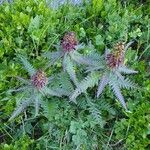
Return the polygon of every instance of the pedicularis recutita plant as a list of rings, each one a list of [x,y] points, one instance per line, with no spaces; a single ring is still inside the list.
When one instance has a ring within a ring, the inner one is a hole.
[[[88,87],[92,87],[97,84],[98,84],[97,97],[99,97],[106,85],[109,85],[113,91],[115,95],[121,103],[123,107],[127,110],[126,104],[124,98],[121,93],[121,88],[134,88],[136,85],[131,81],[127,78],[126,78],[120,73],[130,74],[137,73],[137,71],[135,71],[126,67],[124,63],[125,53],[127,49],[132,43],[133,42],[129,42],[125,47],[125,44],[121,42],[120,42],[116,44],[111,52],[107,49],[106,48],[105,55],[101,57],[103,57],[103,61],[99,61],[100,63],[98,64],[97,62],[94,66],[93,64],[87,67],[87,71],[88,71],[92,72],[82,81],[81,82],[73,93],[70,98],[71,100],[75,100],[77,96],[83,92],[85,92]],[[99,85],[98,83],[99,80]]]
[[[13,113],[10,120],[14,118],[24,110],[28,106],[31,104],[35,104],[35,116],[38,115],[39,107],[42,102],[44,97],[49,95],[61,97],[62,95],[69,96],[71,101],[75,101],[78,96],[82,93],[86,92],[87,88],[93,87],[98,84],[97,97],[99,97],[106,85],[109,85],[113,91],[115,95],[121,103],[123,107],[127,110],[127,107],[124,98],[121,93],[121,88],[134,88],[136,85],[131,81],[123,76],[122,73],[129,74],[137,73],[137,71],[132,70],[125,66],[124,61],[125,57],[125,53],[128,48],[132,42],[129,42],[125,47],[125,44],[121,42],[117,43],[113,48],[111,53],[109,49],[105,49],[105,55],[101,56],[97,54],[92,54],[85,56],[76,51],[84,47],[79,43],[74,32],[68,32],[63,37],[59,46],[58,51],[45,53],[44,55],[51,60],[49,64],[53,64],[57,60],[62,57],[62,65],[65,72],[67,72],[71,79],[74,83],[76,85],[76,89],[74,91],[72,84],[62,76],[62,79],[60,83],[56,84],[59,87],[55,87],[56,89],[49,88],[49,84],[52,79],[51,77],[47,77],[45,72],[41,70],[37,70],[29,63],[25,57],[19,55],[19,57],[25,68],[28,72],[30,76],[30,79],[24,79],[20,77],[16,77],[23,82],[24,86],[13,91],[17,91],[25,93],[23,97],[19,103],[17,109]],[[80,82],[77,79],[74,67],[74,61],[78,64],[83,64],[87,65],[86,72],[91,72],[85,79]],[[64,88],[65,86],[70,87],[70,89]]]
[[[78,52],[78,50],[82,49],[85,47],[81,44],[79,44],[79,43],[76,36],[74,32],[68,32],[67,31],[61,40],[60,45],[57,46],[57,51],[55,52],[48,52],[43,55],[45,56],[50,60],[50,64],[52,64],[59,59],[62,58],[62,62],[63,70],[67,72],[69,75],[71,79],[74,83],[76,85],[78,85],[78,81],[76,76],[74,63],[80,64],[84,64],[88,65],[92,63],[90,57],[83,56],[83,55]]]
[[[28,106],[32,104],[34,104],[35,108],[35,116],[37,116],[38,115],[39,107],[41,103],[41,102],[45,96],[51,95],[52,96],[56,96],[60,97],[61,96],[62,92],[61,93],[56,90],[50,89],[48,86],[52,78],[51,77],[47,77],[45,72],[41,70],[37,70],[29,63],[25,57],[21,56],[19,56],[20,59],[23,64],[25,69],[26,69],[30,76],[30,78],[29,79],[25,79],[20,77],[16,77],[23,83],[23,86],[15,90],[10,90],[13,92],[22,92],[24,96],[23,96],[16,109],[13,113],[10,119],[10,120],[14,118],[18,115]]]

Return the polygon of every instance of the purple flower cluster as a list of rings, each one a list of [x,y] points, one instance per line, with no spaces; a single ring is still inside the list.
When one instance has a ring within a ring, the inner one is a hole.
[[[45,73],[43,71],[39,70],[31,77],[31,79],[32,85],[38,89],[41,89],[42,88],[47,84],[48,80]]]
[[[112,69],[114,69],[118,67],[124,63],[124,57],[125,51],[124,50],[125,48],[124,43],[120,42],[118,43],[114,46],[114,52],[112,53],[107,54],[106,58],[106,62],[108,66]]]
[[[64,51],[65,52],[69,52],[73,50],[75,50],[75,48],[78,44],[78,42],[76,36],[74,32],[69,32],[65,33],[65,34],[61,41],[61,46]]]

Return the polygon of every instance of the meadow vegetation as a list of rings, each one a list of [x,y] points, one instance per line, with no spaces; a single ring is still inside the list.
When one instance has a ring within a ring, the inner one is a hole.
[[[19,0],[15,0],[11,3],[4,2],[0,7],[0,106],[0,150],[89,150],[150,150],[150,6],[149,0],[142,1],[136,0],[92,0],[76,6],[71,4],[63,5],[56,9],[51,7],[43,0],[31,0],[25,1]]]

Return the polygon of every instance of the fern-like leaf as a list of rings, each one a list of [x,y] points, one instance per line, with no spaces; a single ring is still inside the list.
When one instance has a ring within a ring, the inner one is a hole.
[[[8,93],[17,92],[28,91],[32,88],[29,86],[25,86],[15,89],[11,89],[7,91]]]
[[[75,51],[71,53],[70,54],[71,58],[76,62],[79,64],[91,65],[92,61],[92,59],[90,59],[87,57],[82,55]]]
[[[63,56],[63,52],[61,51],[57,51],[55,52],[47,52],[42,55],[47,58],[48,58],[50,62],[49,65],[51,65],[57,61],[57,60]]]
[[[106,103],[105,99],[100,99],[98,102],[98,106],[99,110],[104,110],[114,115],[115,115],[115,111],[113,107],[107,102]]]
[[[118,83],[120,88],[124,88],[128,89],[132,88],[130,89],[137,88],[137,85],[129,79],[127,77],[125,80],[124,76],[123,76],[118,72],[116,71],[115,73],[118,78],[115,77],[113,78],[116,78],[116,82]]]
[[[73,63],[71,60],[69,55],[66,55],[66,57],[64,57],[64,61],[63,66],[64,66],[64,70],[67,71],[67,72],[69,75],[71,79],[77,87],[78,83],[78,81],[76,75]]]
[[[95,53],[94,54],[92,53],[87,56],[90,60],[91,60],[89,64],[86,68],[86,72],[90,72],[95,71],[102,69],[104,69],[105,64],[104,59],[103,57],[105,56],[100,56],[99,54]]]
[[[32,103],[32,100],[30,99],[26,99],[20,103],[11,116],[9,120],[9,121],[13,119],[19,115],[24,109]]]
[[[97,71],[101,69],[103,69],[99,66],[90,66],[86,67],[86,72],[85,70],[86,73],[90,72]]]
[[[110,79],[106,76],[108,75],[103,75],[99,85],[98,87],[97,96],[98,98],[102,92],[107,84],[108,84],[109,80]]]
[[[63,57],[63,59],[62,64],[64,73],[66,70],[66,64],[67,66],[66,60],[68,56],[68,53],[65,53]]]
[[[30,84],[29,80],[23,78],[18,76],[15,77],[22,82],[22,83],[30,85]]]
[[[34,101],[35,105],[35,115],[36,117],[39,113],[40,101],[42,96],[43,95],[39,94],[37,95],[36,95],[34,99],[35,99],[35,103]]]
[[[123,65],[122,67],[121,65],[118,69],[118,71],[126,74],[134,74],[139,72],[131,69],[130,69]]]
[[[89,60],[84,57],[82,56],[84,55],[79,54],[79,53],[75,51],[71,53],[70,54],[71,58],[76,62],[79,64],[90,64]]]
[[[85,48],[85,45],[82,43],[81,43],[77,45],[76,44],[75,49],[77,51],[79,51]]]
[[[131,46],[134,41],[131,41],[128,43],[127,44],[125,47],[124,51],[126,52],[127,49]]]
[[[71,93],[74,89],[74,88],[71,82],[68,74],[63,72],[64,73],[59,74],[59,80],[58,78],[61,88],[64,89],[66,91],[68,91],[70,93],[69,96]]]
[[[98,124],[102,127],[104,126],[104,119],[103,121],[102,116],[100,110],[99,110],[95,107],[97,106],[91,105],[88,109],[92,116],[92,117],[97,123]]]
[[[63,95],[66,96],[70,96],[71,93],[69,89],[69,91],[65,89],[61,88],[57,88],[56,90],[55,88],[55,92],[59,93],[62,97]]]
[[[72,95],[71,94],[70,99],[71,101],[75,101],[75,100],[77,97],[78,96],[82,93],[86,91],[88,89],[86,88],[93,87],[98,84],[99,78],[99,74],[95,73],[91,73],[91,74],[87,76],[84,80],[82,80],[74,91]]]
[[[36,70],[34,68],[29,62],[30,61],[26,60],[28,59],[21,55],[17,56],[19,57],[25,68],[31,77],[34,73],[35,75]]]
[[[91,53],[86,56],[85,57],[89,60],[89,64],[87,64],[94,67],[98,67],[99,66],[101,68],[105,67],[104,66],[104,60],[103,56],[102,56],[99,54],[95,52],[93,53],[94,52]]]
[[[116,96],[124,108],[127,110],[126,104],[124,98],[121,93],[121,91],[118,84],[115,82],[114,83],[112,79],[109,83],[111,88],[112,88],[113,91]]]
[[[61,97],[62,95],[54,90],[51,89],[47,87],[43,87],[45,88],[41,89],[41,93],[44,95],[56,96]]]
[[[52,77],[48,77],[48,84],[52,82],[54,80],[54,76],[50,76]]]
[[[86,98],[89,112],[91,113],[92,117],[97,123],[98,124],[102,127],[103,127],[105,122],[104,121],[102,117],[100,109],[98,109],[98,106],[96,104],[92,102],[92,100],[89,96],[88,97],[86,93]]]
[[[43,114],[46,118],[47,116],[47,120],[48,118],[51,122],[51,118],[53,118],[53,115],[54,117],[58,109],[57,108],[57,103],[53,101],[50,102],[46,100],[47,101],[41,101],[41,106],[43,109]]]

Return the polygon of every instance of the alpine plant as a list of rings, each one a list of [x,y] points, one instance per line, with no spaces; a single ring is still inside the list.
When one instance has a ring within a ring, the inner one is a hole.
[[[68,32],[64,34],[63,38],[62,38],[60,43],[59,46],[56,46],[57,50],[56,52],[48,52],[43,55],[48,58],[50,61],[51,62],[47,65],[49,66],[53,64],[55,62],[60,59],[62,59],[62,62],[63,70],[68,73],[71,79],[74,83],[76,85],[78,85],[78,82],[75,71],[75,64],[83,64],[90,65],[92,60],[88,57],[84,56],[77,51],[84,48],[83,44],[79,44],[78,40],[77,39],[76,34],[73,32]]]
[[[105,50],[105,55],[101,56],[103,57],[103,61],[100,62],[102,63],[98,65],[98,63],[94,65],[88,66],[87,69],[88,72],[91,72],[78,86],[70,97],[70,98],[73,102],[77,97],[77,96],[86,91],[88,87],[92,87],[96,85],[98,85],[97,95],[96,93],[97,98],[100,96],[106,86],[109,85],[115,95],[125,109],[127,110],[127,107],[123,96],[121,92],[121,88],[127,88],[125,89],[134,88],[137,86],[128,78],[126,78],[122,75],[125,74],[133,74],[138,72],[131,69],[130,69],[125,65],[124,61],[125,57],[125,53],[128,48],[132,43],[133,42],[129,42],[126,46],[124,42],[118,42],[113,48],[112,52],[108,49]]]
[[[39,111],[39,107],[45,96],[56,96],[61,97],[62,95],[59,91],[55,90],[52,89],[48,86],[52,79],[51,77],[47,77],[46,73],[40,69],[38,70],[35,69],[28,61],[25,57],[21,56],[19,56],[20,59],[25,68],[29,75],[30,76],[29,79],[25,79],[21,77],[17,77],[17,79],[23,83],[23,86],[18,88],[19,89],[11,90],[9,91],[12,92],[21,92],[23,96],[19,102],[17,107],[10,118],[10,120],[11,120],[20,114],[26,107],[32,105],[30,104],[34,104],[35,108],[35,116],[37,116]]]

